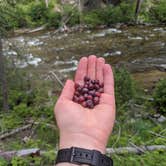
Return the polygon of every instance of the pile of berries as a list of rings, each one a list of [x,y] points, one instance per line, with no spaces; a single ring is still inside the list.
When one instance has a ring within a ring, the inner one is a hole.
[[[95,105],[99,104],[101,93],[105,92],[104,91],[104,84],[99,82],[99,80],[91,80],[89,77],[85,76],[84,79],[84,84],[83,86],[76,83],[75,86],[75,92],[73,97],[73,101],[82,105],[83,107],[93,109]]]

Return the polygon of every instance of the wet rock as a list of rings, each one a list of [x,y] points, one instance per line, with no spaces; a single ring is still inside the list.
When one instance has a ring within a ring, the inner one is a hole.
[[[158,122],[162,123],[166,121],[166,116],[165,118],[162,114],[157,120]]]
[[[139,36],[133,37],[128,36],[128,39],[135,40],[143,40],[143,38]]]
[[[101,33],[94,34],[93,37],[104,37],[106,35],[105,32],[101,32]]]
[[[104,57],[113,56],[118,56],[122,55],[122,52],[120,51],[116,51],[114,52],[108,52],[103,55]]]
[[[115,28],[110,28],[103,31],[107,34],[118,33],[122,33],[122,31]]]

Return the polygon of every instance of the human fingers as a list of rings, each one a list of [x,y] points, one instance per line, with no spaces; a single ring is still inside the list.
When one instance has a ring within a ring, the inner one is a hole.
[[[114,95],[114,79],[112,69],[110,65],[109,64],[105,64],[104,67],[104,93],[111,95]]]
[[[89,78],[94,80],[95,78],[96,80],[96,61],[97,59],[95,55],[90,55],[88,58],[88,66],[87,73]]]
[[[84,85],[83,84],[84,80],[83,82],[85,76],[87,75],[87,68],[88,62],[88,58],[84,57],[80,59],[77,70],[75,76],[75,82],[79,84],[80,84]]]
[[[96,64],[96,79],[100,81],[100,83],[103,83],[104,79],[104,74],[103,67],[104,69],[105,59],[101,57],[97,59]]]
[[[67,80],[62,91],[61,95],[60,96],[60,100],[61,98],[65,98],[71,100],[72,100],[74,93],[74,82],[71,80]]]

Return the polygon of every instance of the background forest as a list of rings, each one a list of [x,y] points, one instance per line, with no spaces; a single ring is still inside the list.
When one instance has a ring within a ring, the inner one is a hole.
[[[79,59],[83,56],[94,54],[105,58],[107,63],[113,66],[115,78],[115,91],[116,97],[117,117],[114,129],[107,146],[108,155],[112,156],[115,166],[123,165],[124,166],[166,166],[166,69],[166,0],[122,0],[23,0],[0,0],[0,113],[0,166],[53,166],[58,145],[59,133],[54,118],[53,111],[54,105],[60,93],[66,78],[73,78],[74,73]]]

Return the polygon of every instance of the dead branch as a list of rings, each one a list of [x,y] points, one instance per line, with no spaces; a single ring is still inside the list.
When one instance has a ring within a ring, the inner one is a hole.
[[[56,72],[50,71],[48,72],[53,75],[58,82],[62,87],[64,86],[62,82],[55,73]]]
[[[24,126],[14,129],[13,130],[9,132],[9,131],[4,133],[0,135],[0,140],[2,140],[6,138],[16,134],[25,130],[29,129],[33,127],[33,125],[39,125],[42,123],[38,122],[32,122],[34,121],[30,122],[31,123]],[[54,130],[56,130],[57,129],[55,125],[46,123],[47,124],[43,124],[46,126]]]
[[[166,146],[162,145],[153,145],[149,146],[139,146],[139,150],[137,145],[137,148],[133,147],[127,147],[111,148],[107,148],[106,151],[108,154],[127,154],[125,153],[129,154],[127,153],[135,154],[139,154],[144,152],[140,152],[140,148],[141,149],[145,152],[147,151],[162,150],[166,150]]]
[[[108,155],[119,154],[138,154],[143,153],[147,151],[162,150],[166,150],[166,146],[162,145],[153,145],[149,146],[140,146],[138,147],[137,145],[137,148],[133,147],[126,147],[112,148],[108,148],[107,147],[106,152]],[[33,156],[33,157],[37,156],[41,156],[45,154],[47,152],[45,151],[40,151],[40,149],[36,148],[32,148],[34,149],[24,149],[17,151],[10,151],[4,152],[0,151],[0,157],[2,157],[8,160],[10,160],[12,157],[17,156],[22,157],[29,156]],[[55,154],[57,154],[57,151],[55,151]],[[142,151],[139,150],[142,149]]]
[[[32,124],[28,124],[28,125],[23,126],[19,128],[13,129],[13,130],[9,132],[5,132],[4,134],[0,135],[0,140],[4,139],[11,136],[20,132],[28,129],[32,127]]]

